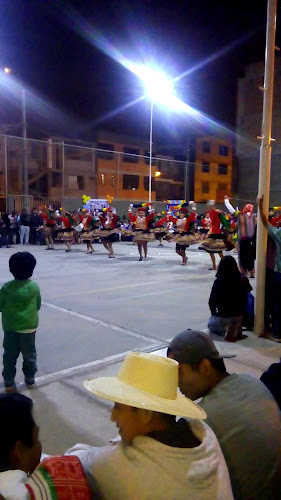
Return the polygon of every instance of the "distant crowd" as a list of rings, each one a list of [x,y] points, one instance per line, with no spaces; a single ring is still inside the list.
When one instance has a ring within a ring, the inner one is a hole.
[[[29,213],[27,209],[23,209],[20,214],[14,211],[10,214],[3,212],[1,213],[0,222],[0,247],[8,247],[15,244],[20,244],[27,243],[35,245],[36,244],[44,245],[44,238],[42,233],[38,232],[38,228],[43,225],[43,219],[37,208],[33,208]]]

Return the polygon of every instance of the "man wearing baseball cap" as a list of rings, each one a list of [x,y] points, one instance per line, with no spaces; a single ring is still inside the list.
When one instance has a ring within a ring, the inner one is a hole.
[[[234,354],[220,354],[209,335],[199,331],[187,330],[177,335],[171,342],[168,348],[167,356],[179,362],[179,388],[184,395],[193,400],[202,398],[200,405],[207,413],[207,422],[214,431],[222,448],[229,471],[235,500],[267,500],[271,498],[281,498],[281,427],[280,412],[274,399],[265,386],[257,378],[244,374],[228,374],[223,359],[233,357]]]

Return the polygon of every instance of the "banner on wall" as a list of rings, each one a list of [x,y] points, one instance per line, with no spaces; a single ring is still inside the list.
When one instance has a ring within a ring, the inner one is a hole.
[[[103,209],[108,207],[108,200],[106,199],[91,199],[87,201],[87,203],[82,207],[85,208],[91,211],[102,211]]]

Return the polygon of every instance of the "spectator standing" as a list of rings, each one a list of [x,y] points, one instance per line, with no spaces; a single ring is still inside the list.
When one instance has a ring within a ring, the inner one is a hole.
[[[276,402],[270,392],[260,380],[245,374],[229,374],[226,369],[223,358],[234,357],[230,354],[220,354],[210,336],[200,331],[186,330],[175,337],[170,343],[167,354],[169,358],[177,360],[179,364],[179,387],[182,393],[192,400],[202,399],[199,404],[207,413],[207,422],[215,433],[221,446],[228,467],[235,500],[259,500],[280,499],[281,457],[281,425],[280,412]]]
[[[7,248],[9,247],[9,243],[10,227],[10,220],[6,212],[3,212],[1,216],[1,246],[5,246]]]
[[[38,233],[38,228],[43,225],[43,220],[41,216],[39,214],[37,209],[33,207],[30,218],[30,242],[31,244],[36,245],[39,240],[39,235],[43,233]]]
[[[20,229],[20,243],[23,244],[27,244],[29,243],[30,225],[30,217],[27,211],[28,210],[24,208],[21,213],[19,217]]]
[[[267,228],[268,232],[268,236],[274,240],[276,247],[276,254],[273,281],[274,279],[273,288],[273,298],[274,302],[273,307],[273,316],[272,321],[273,327],[272,329],[273,335],[267,334],[267,337],[276,342],[281,343],[281,306],[280,308],[281,300],[281,228],[274,227],[268,220],[268,219],[264,212],[263,205],[263,197],[258,199],[260,215],[263,225]]]
[[[4,284],[0,291],[0,310],[2,313],[2,324],[4,332],[4,337],[3,346],[4,350],[3,357],[3,374],[6,392],[16,392],[16,388],[14,380],[16,372],[16,364],[19,354],[22,353],[23,359],[23,370],[26,385],[31,387],[34,383],[34,377],[37,370],[36,361],[35,335],[39,320],[38,312],[41,306],[41,301],[40,290],[37,284],[30,280],[36,264],[36,260],[33,255],[28,252],[19,252],[12,255],[9,261],[10,270],[15,279]]]
[[[18,244],[19,242],[18,221],[17,223],[17,220],[18,216],[16,212],[14,210],[11,215],[8,216],[10,220],[10,237],[9,244]]]

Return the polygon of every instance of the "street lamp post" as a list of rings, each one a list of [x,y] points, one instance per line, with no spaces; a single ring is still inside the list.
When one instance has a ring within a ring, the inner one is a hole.
[[[150,123],[150,142],[149,161],[149,203],[151,203],[152,199],[152,148],[153,144],[152,140],[153,128],[153,108],[154,102],[153,104],[153,100],[151,97],[151,104]]]
[[[28,190],[28,167],[27,144],[27,132],[26,109],[26,94],[24,86],[22,84],[22,124],[23,146],[23,187],[24,201],[24,205],[27,209],[29,207]]]
[[[24,205],[27,209],[29,206],[28,191],[28,165],[27,142],[27,130],[26,107],[26,91],[22,81],[20,81],[21,89],[21,96],[22,118],[22,125],[23,147],[23,169],[22,173],[23,187]],[[12,73],[12,69],[5,67],[4,72],[8,75]]]
[[[170,102],[173,96],[173,86],[171,81],[163,74],[151,68],[147,67],[139,67],[135,69],[135,73],[144,83],[146,90],[147,95],[150,100],[150,128],[149,151],[149,204],[152,200],[152,159],[153,137],[153,118],[154,104],[157,103],[167,106],[168,102]]]

